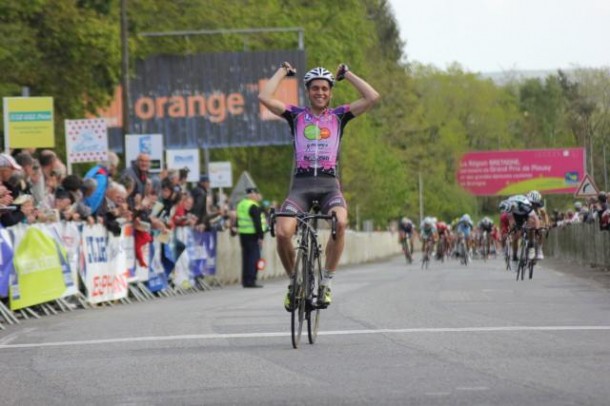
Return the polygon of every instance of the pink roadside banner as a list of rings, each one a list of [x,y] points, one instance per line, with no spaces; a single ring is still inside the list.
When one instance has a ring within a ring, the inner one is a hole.
[[[483,196],[524,194],[531,190],[537,190],[544,194],[571,194],[575,193],[579,183],[585,175],[585,153],[584,148],[562,148],[558,149],[518,150],[471,152],[463,155],[456,175],[458,184],[473,195]]]

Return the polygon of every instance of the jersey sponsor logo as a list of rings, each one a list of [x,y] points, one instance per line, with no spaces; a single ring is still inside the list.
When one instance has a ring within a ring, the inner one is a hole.
[[[310,140],[315,140],[326,139],[330,137],[331,133],[330,129],[323,127],[319,127],[316,125],[310,124],[305,127],[303,133],[304,137]]]
[[[308,143],[306,146],[306,152],[310,152],[313,150],[324,149],[329,148],[329,144],[324,142],[320,142],[316,143]]]
[[[303,160],[311,162],[330,161],[330,157],[326,156],[320,156],[304,155],[303,158]]]

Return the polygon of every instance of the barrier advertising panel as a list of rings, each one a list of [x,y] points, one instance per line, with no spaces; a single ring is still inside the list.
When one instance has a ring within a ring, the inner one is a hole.
[[[4,127],[5,149],[14,148],[33,148],[54,147],[55,145],[53,117],[54,119],[53,97],[5,97],[3,98],[4,112]]]
[[[54,239],[49,233],[36,227],[30,227],[23,233],[23,237],[16,244],[14,255],[14,265],[15,271],[11,278],[10,293],[10,309],[16,310],[63,297],[67,288],[74,285],[69,265],[66,259],[66,252]]]
[[[459,184],[472,194],[482,196],[523,194],[534,189],[546,194],[573,194],[576,190],[585,173],[585,152],[583,148],[563,148],[559,149],[519,150],[471,152],[462,156],[456,177]]]
[[[92,226],[84,226],[82,233],[82,246],[85,263],[85,284],[87,292],[87,301],[94,304],[106,301],[121,299],[127,297],[129,272],[126,267],[126,256],[121,243],[121,238],[109,235],[102,225],[97,224]]]
[[[102,119],[85,119],[81,120],[65,120],[66,142],[67,159],[69,163],[92,162],[103,161],[107,159],[108,147],[108,138],[106,120]]]
[[[10,276],[14,273],[13,256],[13,242],[8,230],[4,229],[0,229],[0,298],[4,298],[8,297]]]
[[[282,101],[292,104],[302,104],[302,91],[301,78],[305,71],[305,52],[297,50],[236,52],[200,54],[180,56],[160,55],[138,61],[135,68],[135,77],[130,81],[131,119],[131,132],[142,134],[163,134],[166,149],[199,148],[214,148],[236,146],[285,145],[292,143],[286,122],[271,113],[260,104],[257,97],[260,89],[275,72],[283,61],[290,61],[297,70],[297,76],[283,79],[275,95]],[[99,112],[99,116],[107,118],[109,124],[111,150],[123,151],[122,131],[113,131],[122,121],[119,95],[122,91],[117,90],[113,103],[107,108]]]

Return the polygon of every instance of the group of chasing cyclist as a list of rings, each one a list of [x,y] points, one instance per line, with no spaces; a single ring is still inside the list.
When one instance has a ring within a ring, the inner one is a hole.
[[[499,227],[494,224],[493,220],[486,216],[481,219],[475,226],[469,214],[465,214],[448,224],[433,217],[425,217],[421,223],[418,231],[413,222],[407,217],[403,217],[398,225],[399,242],[403,244],[403,248],[408,259],[413,251],[413,242],[416,235],[421,242],[421,249],[425,256],[430,252],[434,253],[436,259],[442,259],[446,257],[452,257],[495,254],[499,248],[503,249],[510,232],[512,236],[512,260],[517,261],[518,244],[522,232],[526,232],[528,238],[527,259],[544,260],[543,247],[545,232],[551,223],[544,207],[544,202],[541,194],[534,189],[525,195],[514,195],[500,202],[499,207],[500,212]],[[464,253],[460,249],[460,244],[462,240],[465,248]]]

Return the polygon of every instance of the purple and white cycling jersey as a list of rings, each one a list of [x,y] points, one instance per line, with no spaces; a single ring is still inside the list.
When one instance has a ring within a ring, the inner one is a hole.
[[[343,105],[333,109],[326,109],[319,115],[314,115],[309,108],[290,105],[286,105],[286,109],[282,115],[288,122],[292,132],[295,155],[295,176],[315,176],[324,175],[336,177],[340,143],[345,125],[355,116],[349,110],[349,105]]]

